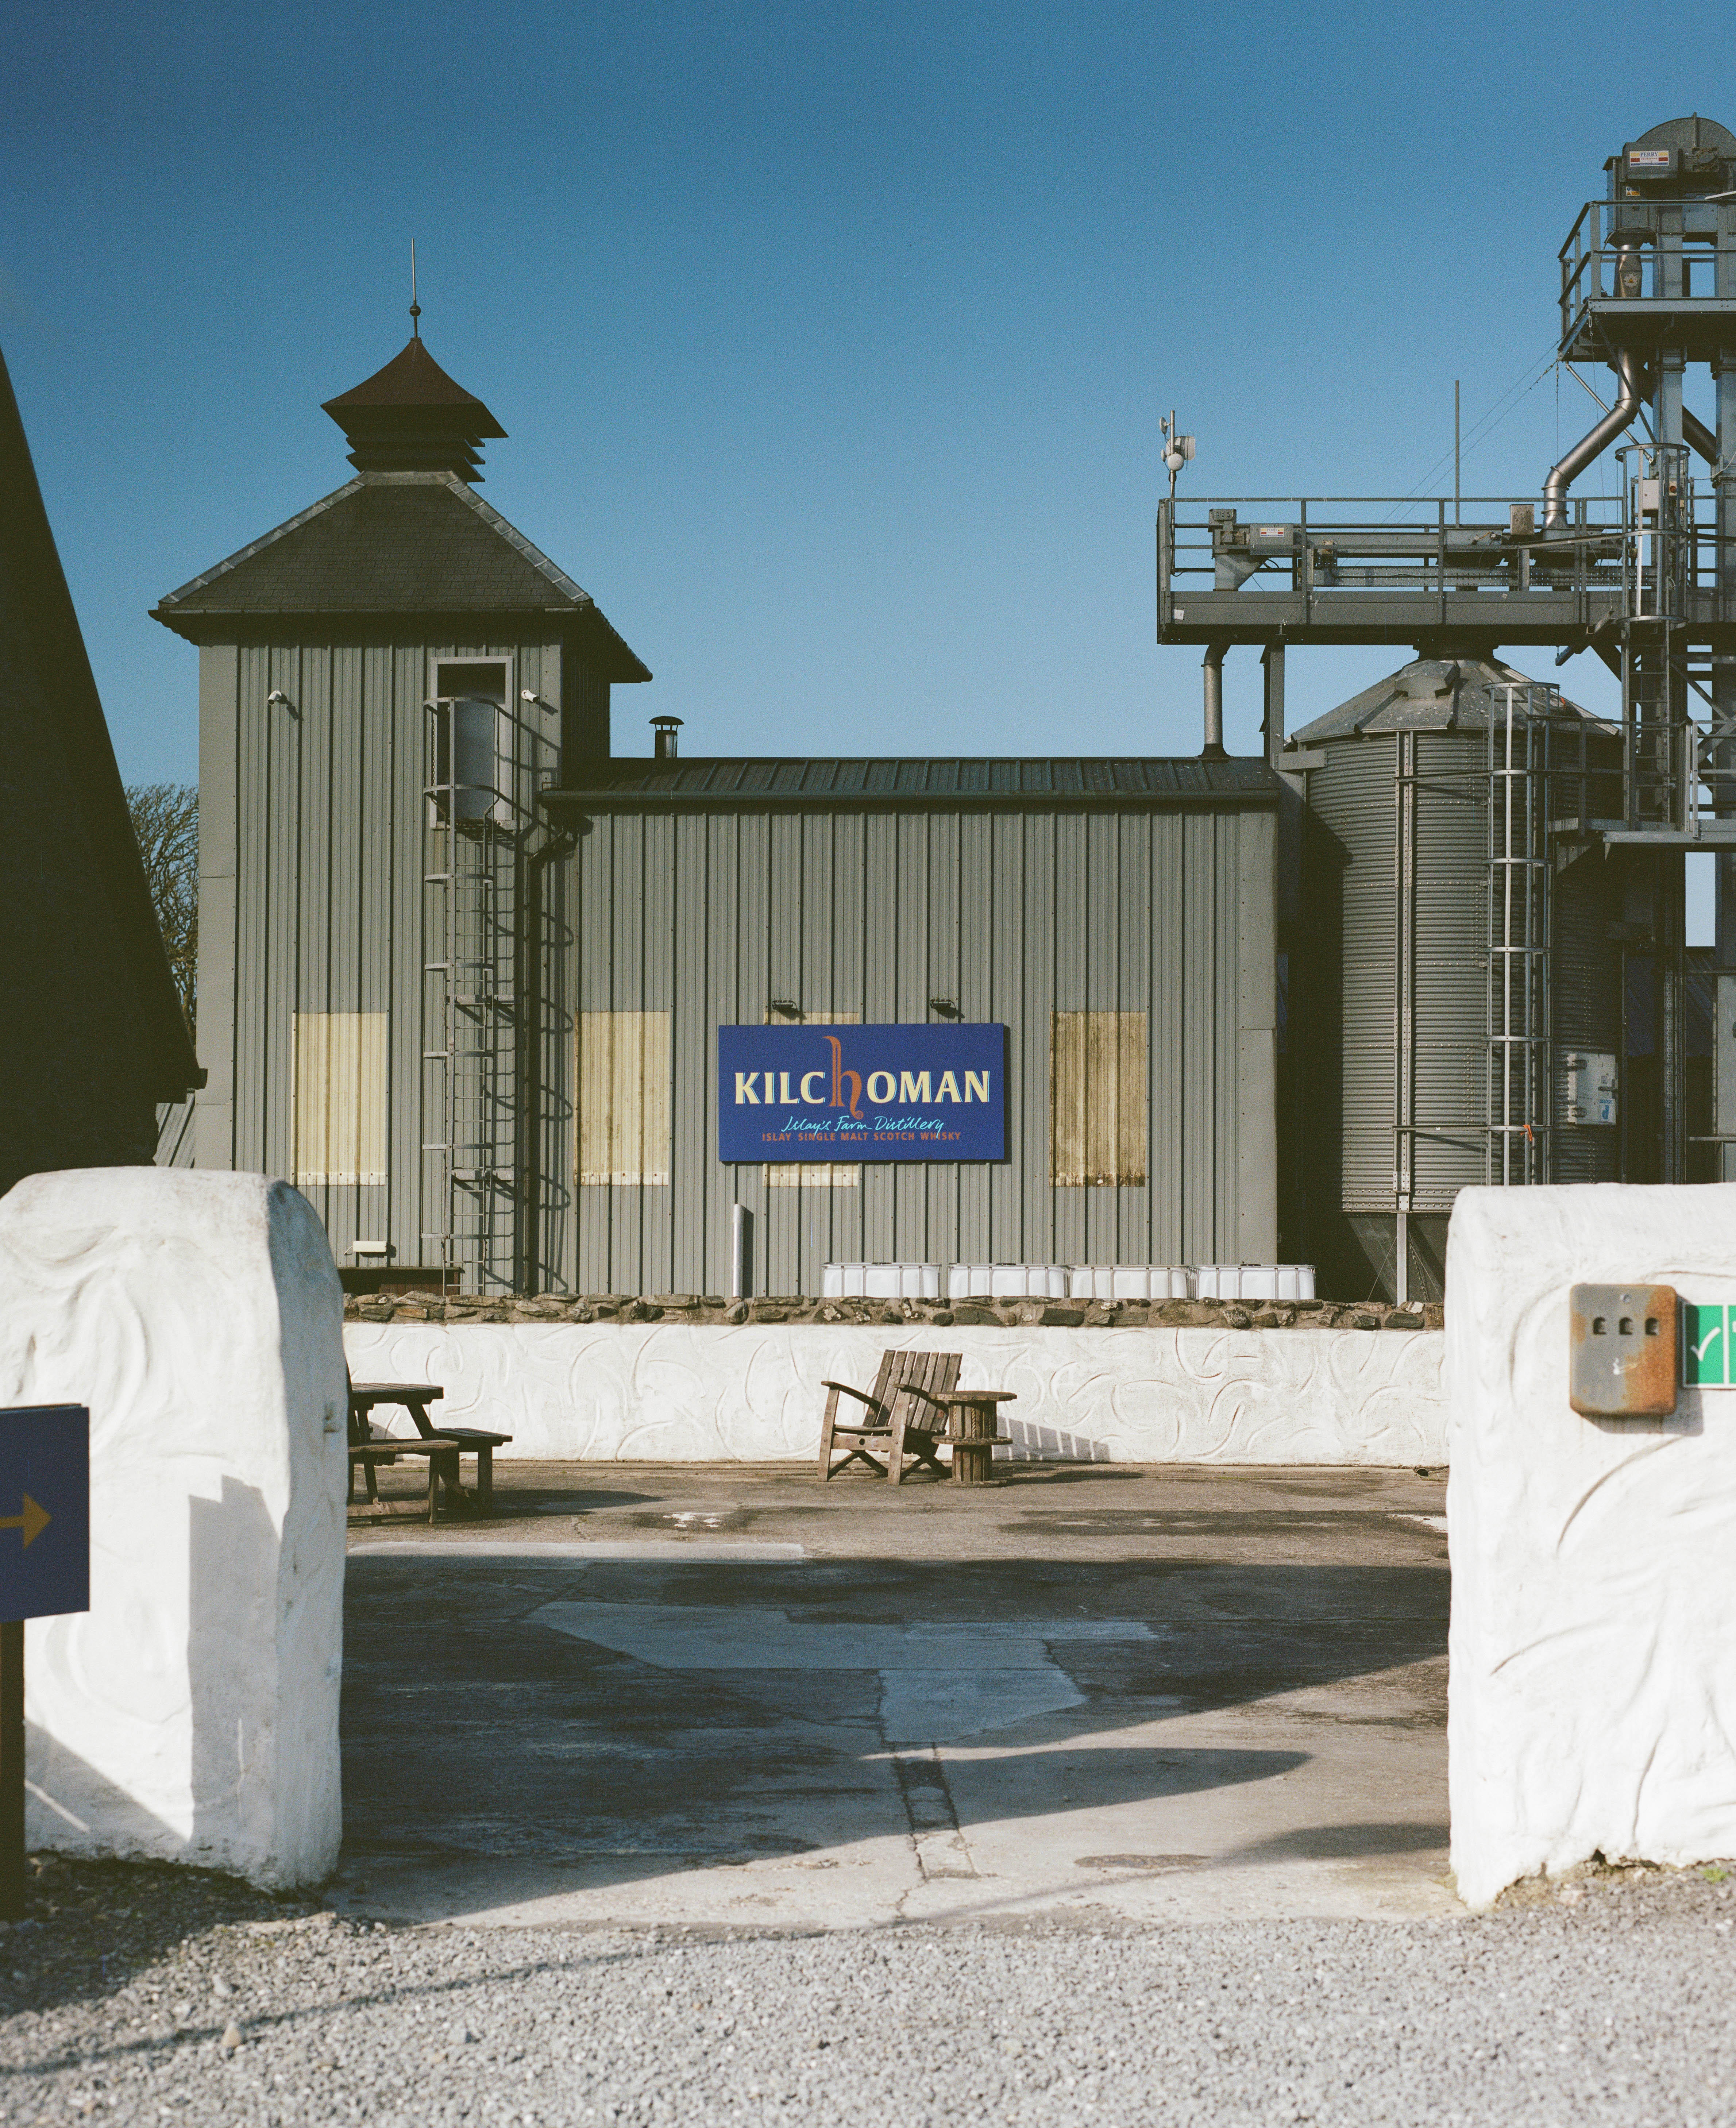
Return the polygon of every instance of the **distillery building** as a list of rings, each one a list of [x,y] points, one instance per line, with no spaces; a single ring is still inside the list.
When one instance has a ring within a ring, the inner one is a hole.
[[[747,1231],[750,1290],[814,1293],[826,1261],[1271,1262],[1279,1255],[1279,778],[1261,759],[746,759],[677,753],[676,720],[633,720],[624,753],[614,689],[652,676],[580,585],[477,495],[483,444],[505,431],[415,339],[380,373],[325,406],[349,439],[353,478],[160,601],[154,616],[199,648],[202,838],[198,1164],[281,1174],[311,1198],[350,1277],[442,1278],[472,1291],[727,1291]]]

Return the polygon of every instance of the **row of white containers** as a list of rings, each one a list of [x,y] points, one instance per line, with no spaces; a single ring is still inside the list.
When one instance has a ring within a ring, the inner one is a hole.
[[[822,1298],[996,1299],[1302,1300],[1315,1299],[1315,1266],[1309,1265],[1161,1266],[885,1263],[837,1263],[823,1266]]]

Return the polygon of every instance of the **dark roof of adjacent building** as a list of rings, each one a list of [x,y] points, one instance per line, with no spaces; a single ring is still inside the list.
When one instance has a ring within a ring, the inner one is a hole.
[[[235,623],[287,617],[357,620],[375,616],[554,615],[570,617],[580,627],[587,657],[602,677],[626,682],[649,680],[651,672],[610,625],[587,593],[450,471],[366,473],[161,599],[152,616],[192,641],[219,640]]]
[[[102,1073],[147,1104],[175,1100],[203,1082],[169,967],[104,715],[3,361],[0,361],[0,798],[7,828],[0,843],[0,893],[10,921],[5,1064],[0,1067],[0,1106],[10,1150],[16,1115],[34,1108],[45,1147],[91,1135],[80,1123],[54,1111],[72,1107]],[[62,1155],[33,1165],[74,1164]],[[121,1053],[93,1057],[92,1043]]]
[[[545,802],[557,809],[655,806],[938,809],[976,806],[1122,810],[1216,809],[1275,805],[1282,788],[1279,780],[1259,758],[941,758],[601,759],[578,763],[573,786],[545,793]]]
[[[1529,689],[1543,686],[1514,668],[1495,661],[1467,658],[1456,660],[1418,658],[1371,686],[1293,734],[1288,745],[1298,748],[1335,739],[1407,730],[1482,730],[1487,728],[1492,689],[1499,709],[1509,686]],[[1582,705],[1557,695],[1561,711],[1605,731],[1615,728]]]

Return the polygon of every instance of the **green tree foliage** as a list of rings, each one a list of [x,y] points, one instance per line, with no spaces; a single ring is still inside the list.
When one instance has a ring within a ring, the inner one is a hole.
[[[190,1030],[196,1029],[197,990],[198,854],[197,786],[164,782],[127,786],[126,794],[132,824],[181,1005]]]

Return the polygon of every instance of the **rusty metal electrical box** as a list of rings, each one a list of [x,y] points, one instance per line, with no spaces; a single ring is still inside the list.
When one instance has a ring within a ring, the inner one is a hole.
[[[1677,1408],[1677,1292],[1668,1285],[1575,1285],[1570,1293],[1569,1402],[1575,1411],[1587,1417],[1628,1418],[1667,1416]]]

